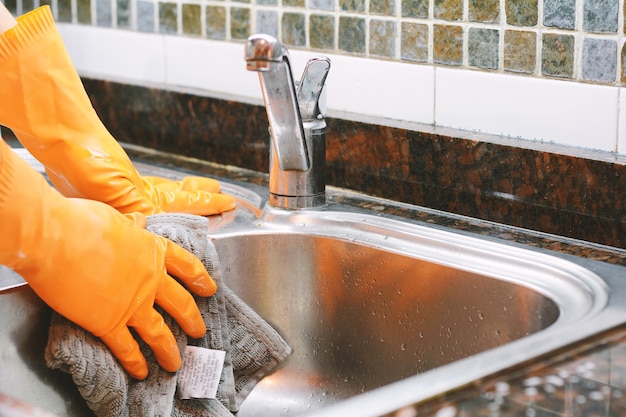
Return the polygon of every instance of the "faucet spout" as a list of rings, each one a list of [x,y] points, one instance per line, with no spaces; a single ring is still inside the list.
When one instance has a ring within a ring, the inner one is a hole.
[[[319,101],[330,66],[330,61],[326,56],[310,59],[297,89],[293,78],[289,54],[286,48],[272,36],[260,34],[251,36],[246,44],[245,57],[247,70],[258,72],[264,102],[267,114],[271,139],[270,154],[269,203],[275,207],[293,209],[316,207],[325,203],[325,149],[326,127]]]
[[[261,34],[252,36],[248,40],[245,58],[248,70],[258,71],[263,97],[267,112],[273,146],[281,169],[285,171],[308,171],[310,167],[310,162],[297,98],[295,85],[292,74],[289,54],[279,41],[268,35]]]

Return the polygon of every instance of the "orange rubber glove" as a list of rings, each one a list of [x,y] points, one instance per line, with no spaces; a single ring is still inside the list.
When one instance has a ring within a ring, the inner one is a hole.
[[[147,215],[163,212],[182,212],[203,215],[217,214],[234,208],[234,198],[219,192],[219,183],[211,179],[196,177],[180,182],[162,179],[146,179],[140,175],[125,152],[104,126],[93,108],[56,28],[49,6],[43,6],[18,18],[18,25],[0,35],[0,72],[4,78],[0,90],[0,123],[10,128],[25,147],[43,164],[52,183],[64,196],[86,198],[104,202],[124,213],[139,212]]]
[[[207,330],[192,295],[167,272],[176,276],[195,293],[201,296],[212,296],[217,287],[199,260],[179,246],[166,239],[145,230],[145,215],[125,216],[106,204],[90,200],[65,198],[47,184],[44,178],[13,152],[4,141],[0,141],[0,251],[0,264],[8,266],[21,275],[38,295],[53,309],[101,339],[134,378],[144,379],[149,370],[137,343],[129,330],[130,326],[151,347],[159,364],[168,371],[177,371],[181,365],[181,357],[174,337],[161,316],[154,308],[155,302],[173,317],[187,334],[194,338],[202,337]]]

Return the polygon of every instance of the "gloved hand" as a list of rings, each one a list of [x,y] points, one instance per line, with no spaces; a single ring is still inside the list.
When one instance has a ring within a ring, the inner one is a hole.
[[[192,291],[201,296],[212,296],[216,290],[215,282],[211,279],[200,261],[190,253],[168,240],[145,230],[145,216],[141,214],[125,216],[106,204],[89,200],[65,198],[47,184],[44,178],[13,152],[0,140],[0,250],[0,264],[8,266],[20,274],[50,307],[101,339],[134,378],[144,379],[149,370],[137,343],[129,330],[130,326],[151,347],[159,364],[168,371],[177,371],[181,364],[181,358],[174,336],[154,307],[155,302],[173,317],[187,334],[194,338],[202,337],[207,332],[201,315],[190,293],[167,273],[175,275]]]
[[[214,180],[196,177],[179,182],[161,179],[149,180],[140,175],[125,152],[104,126],[93,108],[56,28],[49,7],[44,6],[18,18],[18,25],[0,35],[0,70],[4,78],[0,92],[0,123],[10,128],[24,146],[43,164],[52,183],[64,196],[86,198],[104,202],[124,213],[139,212],[147,215],[163,212],[181,212],[204,215],[217,214],[234,208],[234,198],[219,193],[219,183]]]

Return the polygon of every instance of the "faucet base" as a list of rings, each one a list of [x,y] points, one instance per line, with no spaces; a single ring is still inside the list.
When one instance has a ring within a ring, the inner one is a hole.
[[[326,200],[325,193],[307,196],[287,196],[274,194],[270,193],[269,202],[271,206],[284,209],[293,210],[299,210],[309,208],[318,207],[324,205]]]

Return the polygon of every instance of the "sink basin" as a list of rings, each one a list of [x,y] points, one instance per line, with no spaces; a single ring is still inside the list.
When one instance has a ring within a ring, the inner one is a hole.
[[[295,351],[277,372],[262,381],[243,404],[238,416],[298,416],[318,412],[322,415],[379,415],[394,410],[388,406],[404,393],[416,401],[478,378],[563,345],[573,337],[582,337],[580,326],[606,309],[609,298],[609,287],[597,274],[570,261],[535,251],[444,230],[354,211],[340,206],[302,213],[265,209],[261,217],[254,220],[233,220],[209,233],[221,258],[225,283],[282,334]],[[365,399],[377,396],[381,399],[365,406]],[[446,385],[433,392],[438,378]]]
[[[626,268],[550,252],[333,203],[318,210],[296,211],[276,210],[266,205],[266,188],[245,184],[224,183],[224,191],[238,197],[238,209],[210,219],[209,235],[219,252],[225,283],[287,339],[293,350],[292,356],[254,388],[236,416],[380,416],[549,353],[626,322],[626,286],[622,281]],[[49,312],[26,286],[0,294],[0,316],[12,318],[2,328],[1,340],[12,347],[0,354],[0,392],[7,392],[63,416],[90,416],[68,378],[46,369],[42,358]],[[181,172],[137,164],[144,174],[180,178]]]

